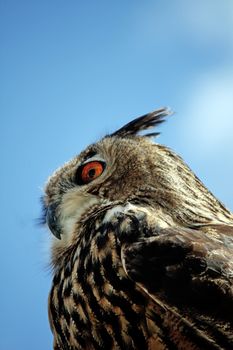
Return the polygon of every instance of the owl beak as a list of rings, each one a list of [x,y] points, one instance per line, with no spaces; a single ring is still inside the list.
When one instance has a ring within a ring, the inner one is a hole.
[[[61,229],[58,223],[58,219],[56,214],[57,206],[56,204],[52,204],[48,207],[46,217],[46,222],[49,228],[52,233],[56,238],[61,239]]]

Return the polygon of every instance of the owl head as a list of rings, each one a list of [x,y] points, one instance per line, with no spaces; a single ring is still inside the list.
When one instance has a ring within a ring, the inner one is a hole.
[[[89,146],[73,159],[56,171],[49,179],[45,189],[44,202],[44,218],[55,237],[54,246],[69,246],[77,233],[73,228],[89,219],[90,212],[97,212],[108,206],[126,205],[128,203],[148,208],[162,212],[177,224],[182,223],[190,224],[210,221],[214,215],[213,208],[221,213],[225,210],[217,200],[204,186],[179,156],[168,148],[153,142],[152,137],[157,136],[158,132],[147,133],[141,136],[140,132],[157,126],[164,121],[165,117],[172,113],[168,109],[164,108],[137,118],[113,133],[106,136],[98,142]]]

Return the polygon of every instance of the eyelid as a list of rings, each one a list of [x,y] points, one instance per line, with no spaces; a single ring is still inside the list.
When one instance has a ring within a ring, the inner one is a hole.
[[[105,163],[107,162],[102,158],[101,159],[100,155],[96,154],[96,155],[90,158],[89,158],[79,165],[81,166],[93,161],[97,161]]]

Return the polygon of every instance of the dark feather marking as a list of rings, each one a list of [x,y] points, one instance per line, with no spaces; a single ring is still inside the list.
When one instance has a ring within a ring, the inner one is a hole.
[[[137,135],[140,131],[147,130],[147,129],[155,127],[165,121],[165,117],[173,113],[168,109],[166,108],[162,108],[157,110],[150,113],[144,115],[135,119],[108,136],[110,137],[114,136],[121,137],[126,137],[133,136]],[[156,136],[160,133],[156,132],[154,133],[149,133],[148,135],[144,135],[144,137],[149,136],[147,137]]]
[[[87,309],[87,305],[85,301],[83,300],[82,296],[76,293],[75,292],[74,290],[73,293],[73,298],[75,305],[80,305],[83,311],[83,312],[87,318],[88,313]]]
[[[72,270],[71,261],[68,261],[65,266],[64,271],[64,278],[69,278],[72,272]]]
[[[69,350],[69,348],[67,345],[67,343],[66,336],[65,336],[60,324],[57,310],[56,309],[53,302],[52,301],[53,294],[54,292],[54,288],[52,288],[50,296],[50,301],[51,299],[50,306],[50,310],[53,320],[53,324],[56,331],[59,336],[62,345],[64,350]]]
[[[141,315],[137,313],[132,309],[131,302],[127,300],[122,296],[120,295],[113,294],[109,296],[107,294],[106,297],[110,302],[113,306],[116,306],[120,308],[123,312],[126,319],[129,323],[138,325],[141,318]]]
[[[100,271],[101,267],[99,263],[100,262],[96,262],[92,267],[93,274],[93,278],[95,282],[96,286],[98,286],[99,290],[100,291],[101,291],[101,287],[102,287],[104,283],[104,279]]]
[[[93,293],[93,286],[89,285],[89,284],[86,279],[87,272],[86,271],[84,275],[81,275],[81,279],[80,279],[83,290],[86,296],[87,294],[88,298],[88,303],[90,308],[92,312],[95,316],[100,322],[104,322],[104,318],[100,308],[98,302],[95,297]],[[80,272],[79,275],[80,277]]]
[[[228,327],[226,323],[224,327],[216,322],[211,318],[208,318],[194,314],[193,313],[193,318],[196,324],[200,324],[203,329],[210,334],[211,338],[213,338],[218,345],[223,347],[224,349],[233,348],[233,340],[232,327],[230,324]]]
[[[142,305],[145,303],[145,299],[140,292],[138,292],[135,288],[135,283],[131,280],[127,278],[123,278],[121,279],[117,276],[116,272],[112,266],[112,263],[111,256],[107,256],[103,261],[102,264],[104,268],[105,272],[105,277],[113,287],[116,291],[120,292],[121,291],[127,291],[128,295],[129,293],[131,298],[132,303],[139,304],[137,305]]]
[[[159,335],[164,342],[168,348],[170,350],[178,350],[178,348],[174,342],[170,339],[170,331],[168,327],[164,325],[163,321],[161,317],[158,313],[154,312],[151,311],[150,319],[158,326],[161,331],[161,332]]]
[[[99,234],[95,239],[96,244],[98,249],[99,250],[103,249],[108,242],[108,238],[107,234]],[[104,228],[103,226],[103,230],[104,232]]]
[[[65,287],[63,293],[64,298],[68,298],[71,294],[72,289],[72,285],[69,279],[68,282],[67,282]]]
[[[100,327],[98,330],[98,334],[102,340],[102,344],[101,345],[103,346],[102,349],[104,348],[105,349],[111,349],[113,344],[113,338],[111,336],[107,331],[105,327]]]
[[[84,350],[87,344],[86,343],[86,339],[82,336],[83,335],[77,332],[75,332],[75,336],[74,334],[75,339],[80,346],[81,346]],[[74,349],[76,350],[76,348]]]
[[[68,326],[70,322],[70,315],[68,311],[66,310],[65,305],[63,298],[64,298],[63,290],[63,284],[59,287],[57,291],[58,303],[58,312],[60,316],[64,316],[65,319],[67,323]]]
[[[86,325],[83,319],[81,319],[80,315],[74,310],[73,312],[72,310],[71,317],[74,322],[75,320],[76,327],[80,330],[82,330],[85,325]]]
[[[185,327],[183,330],[183,334],[188,337],[189,341],[190,340],[197,346],[201,349],[206,350],[212,350],[216,349],[220,350],[223,348],[217,344],[203,332],[199,332],[196,328],[197,327]]]
[[[117,315],[113,312],[107,312],[109,313],[105,313],[105,317],[106,323],[110,324],[115,337],[115,339],[117,343],[120,347],[122,349],[124,349],[125,345],[125,344],[122,338],[121,326],[120,324],[118,315]]]
[[[84,161],[88,160],[88,159],[93,157],[97,154],[96,150],[92,149],[89,149],[89,150],[85,155],[82,161],[84,162]]]
[[[134,344],[134,347],[137,349],[147,349],[147,342],[145,338],[141,329],[139,328],[137,329],[137,328],[137,324],[135,328],[135,324],[132,323],[134,322],[131,322],[129,327],[128,328],[128,333],[131,337]],[[136,332],[135,330],[136,328],[137,330]]]
[[[56,273],[55,274],[53,280],[53,284],[52,284],[55,288],[58,284],[59,286],[59,284],[61,280],[61,275],[60,271]]]

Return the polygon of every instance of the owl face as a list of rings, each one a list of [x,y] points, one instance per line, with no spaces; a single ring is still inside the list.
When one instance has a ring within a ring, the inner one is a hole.
[[[148,191],[149,187],[153,187],[153,177],[156,154],[156,145],[150,141],[141,137],[125,138],[120,138],[113,136],[105,138],[99,142],[89,147],[79,155],[55,172],[49,180],[45,190],[45,195],[44,199],[47,224],[54,235],[64,241],[70,241],[75,225],[86,218],[86,214],[92,207],[98,209],[102,207],[113,203],[118,204],[129,203],[144,197]]]

